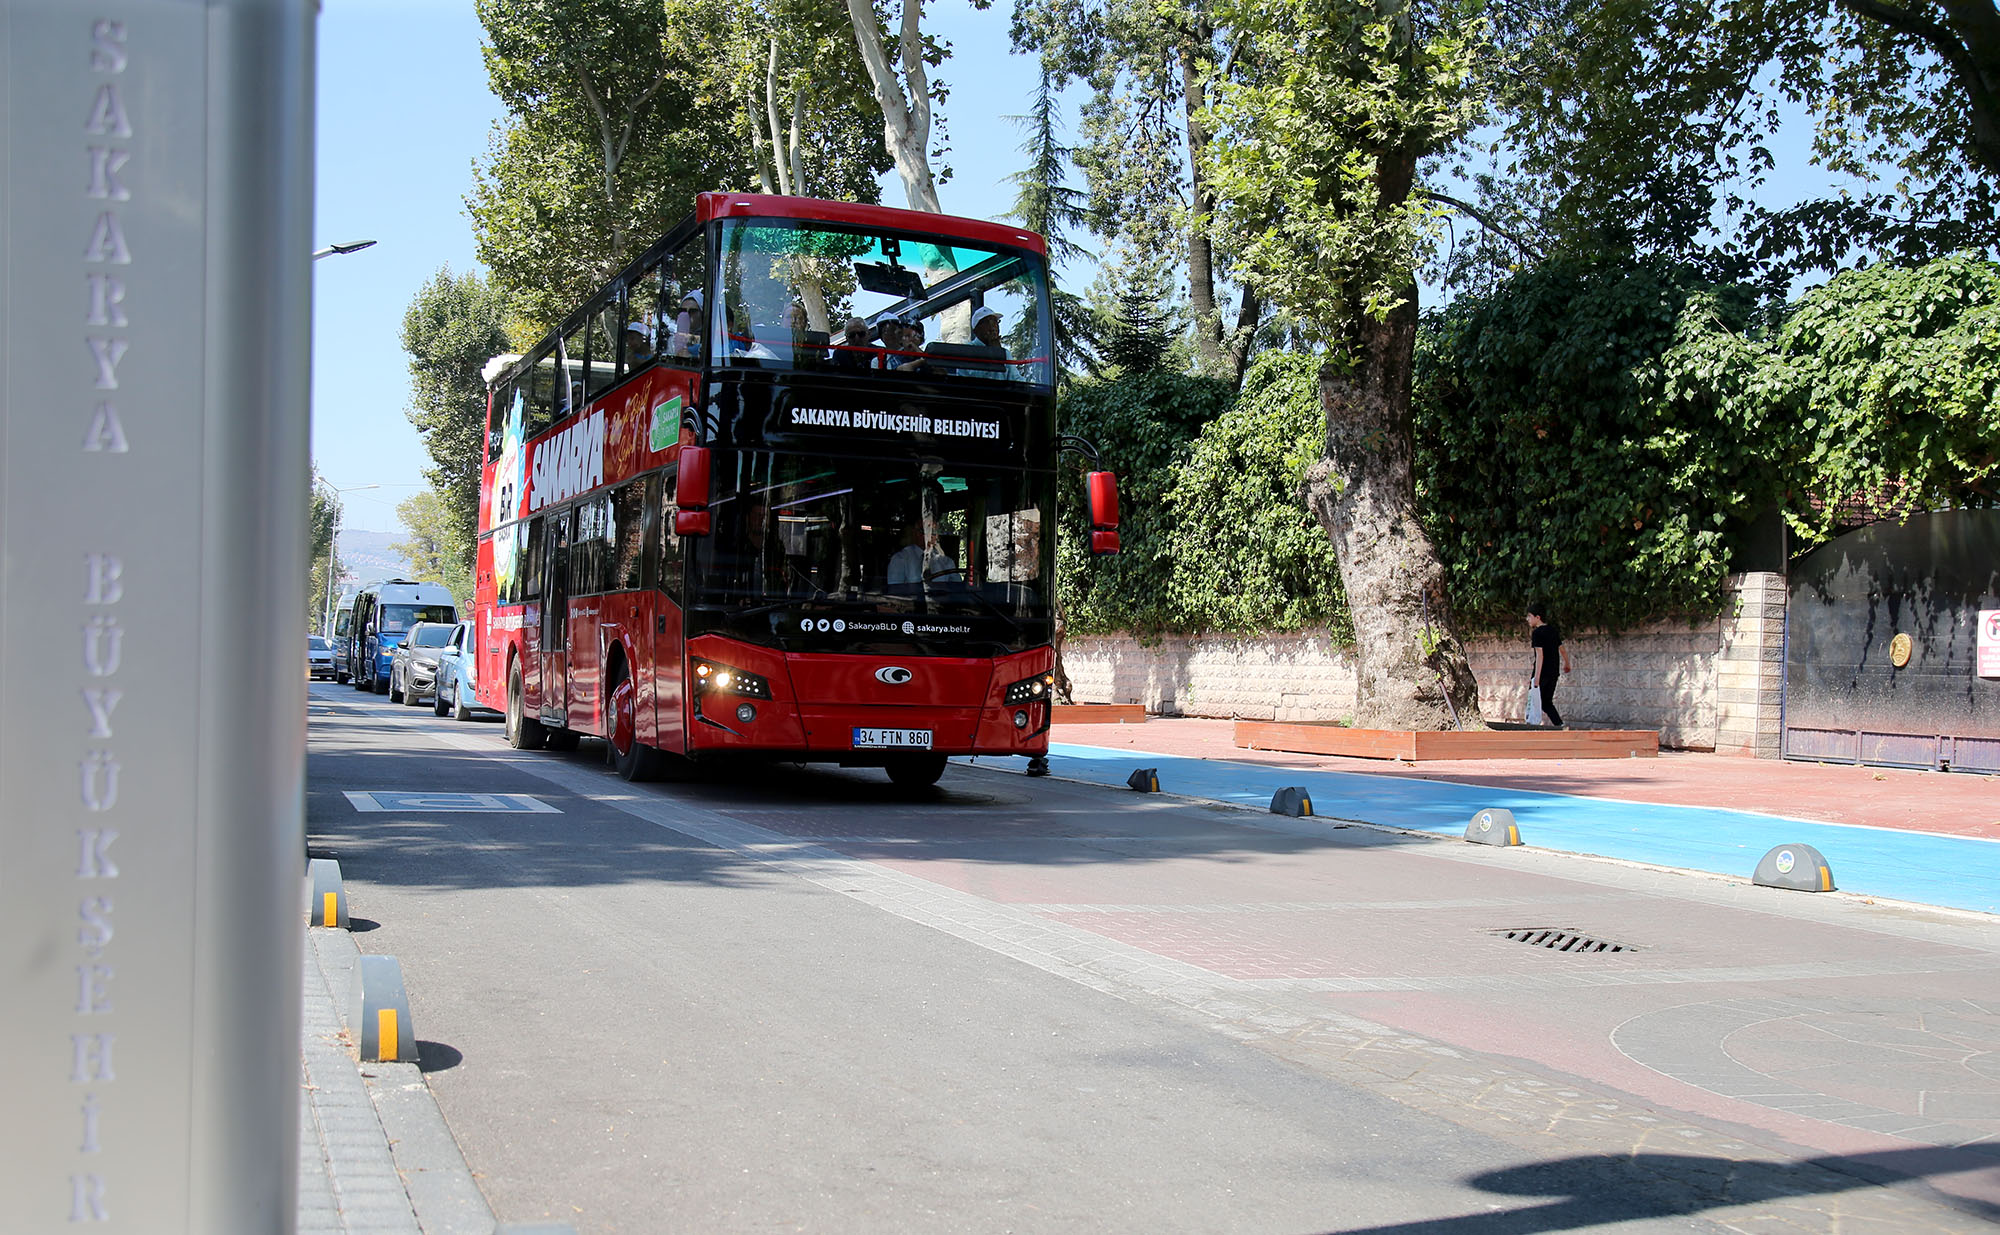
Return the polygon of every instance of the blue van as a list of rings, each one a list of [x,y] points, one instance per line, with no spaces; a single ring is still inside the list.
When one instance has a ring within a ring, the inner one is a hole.
[[[354,688],[380,694],[388,693],[392,655],[409,630],[420,622],[455,623],[458,619],[454,600],[447,589],[436,583],[418,583],[399,578],[370,583],[355,595],[349,631]]]

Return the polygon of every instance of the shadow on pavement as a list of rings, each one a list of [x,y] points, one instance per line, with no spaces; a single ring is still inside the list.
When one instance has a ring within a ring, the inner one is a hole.
[[[1538,1206],[1359,1228],[1336,1228],[1327,1235],[1531,1235],[1654,1218],[1696,1215],[1707,1210],[1780,1201],[1829,1197],[1926,1177],[2000,1168],[2000,1146],[1950,1148],[1925,1147],[1848,1156],[1824,1156],[1780,1164],[1677,1154],[1589,1155],[1536,1163],[1470,1177],[1467,1182],[1484,1191],[1511,1196],[1559,1198]],[[1926,1198],[1985,1222],[2000,1219],[2000,1205],[1925,1188]],[[1857,1226],[1874,1226],[1863,1216],[1855,1215]]]
[[[419,1039],[418,1044],[420,1072],[427,1074],[449,1070],[463,1062],[463,1054],[455,1048],[446,1044]]]
[[[594,797],[641,797],[670,808],[680,802],[804,843],[830,843],[855,856],[1051,865],[1136,864],[1172,858],[1231,861],[1333,849],[1361,851],[1438,843],[1429,839],[1326,823],[1323,832],[1273,831],[1243,826],[1256,819],[1234,809],[954,768],[936,788],[913,791],[892,785],[880,770],[813,764],[681,764],[662,783],[626,785],[605,764],[604,743],[586,739],[575,751],[492,755],[438,747],[420,729],[363,713],[316,730],[308,762],[307,819],[311,854],[339,859],[348,878],[412,887],[581,886],[659,882],[737,886],[773,878],[765,862],[704,844],[620,811]],[[528,794],[557,807],[563,814],[356,811],[344,792]],[[584,797],[510,765],[512,760],[559,762],[600,776]]]

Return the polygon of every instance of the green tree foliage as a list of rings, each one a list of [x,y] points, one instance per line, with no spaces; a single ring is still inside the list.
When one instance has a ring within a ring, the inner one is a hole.
[[[416,493],[398,504],[397,515],[411,535],[410,539],[392,544],[390,550],[406,558],[412,581],[441,583],[461,606],[469,605],[473,594],[473,579],[469,556],[465,553],[453,513],[443,495],[433,490]]]
[[[1072,150],[1062,144],[1054,76],[1045,60],[1029,115],[1012,117],[1028,134],[1020,149],[1029,158],[1026,166],[1009,177],[1017,192],[1009,216],[1044,237],[1048,245],[1051,279],[1052,334],[1059,373],[1065,376],[1078,371],[1097,372],[1094,348],[1097,323],[1084,300],[1059,285],[1059,268],[1089,254],[1071,237],[1091,220],[1084,192],[1067,185],[1066,164]]]
[[[1788,427],[1792,486],[1800,496],[1787,511],[1795,528],[1811,540],[1822,540],[1834,530],[1837,504],[1846,498],[1895,492],[1906,504],[1927,509],[2000,504],[2000,265],[1961,254],[1905,269],[1884,266],[1845,273],[1803,297],[1770,340],[1760,395],[1775,403],[1775,421]]]
[[[1129,630],[1145,636],[1181,626],[1171,602],[1173,514],[1165,498],[1200,429],[1228,407],[1232,392],[1227,382],[1164,371],[1080,381],[1070,387],[1058,410],[1062,430],[1093,442],[1101,452],[1100,464],[1120,476],[1122,553],[1096,559],[1087,554],[1080,469],[1065,469],[1059,501],[1064,517],[1058,539],[1058,586],[1070,634]]]
[[[1431,534],[1449,567],[1453,596],[1474,623],[1511,629],[1523,605],[1546,598],[1579,621],[1618,628],[1670,613],[1699,613],[1718,602],[1729,560],[1728,526],[1775,501],[1782,491],[1782,441],[1769,433],[1760,352],[1747,334],[1753,297],[1744,286],[1710,286],[1685,267],[1620,267],[1560,260],[1520,274],[1487,296],[1462,298],[1431,321],[1418,352],[1415,400],[1416,474]]]
[[[1227,80],[1216,88],[1212,166],[1218,212],[1239,238],[1242,267],[1249,282],[1295,316],[1314,341],[1364,351],[1362,335],[1414,296],[1414,272],[1440,234],[1440,207],[1418,191],[1418,162],[1451,149],[1483,113],[1484,86],[1477,73],[1481,29],[1454,5],[1393,2],[1358,6],[1334,0],[1242,0],[1219,6],[1243,42],[1239,54],[1258,66],[1256,77]]]
[[[455,275],[445,266],[418,291],[405,315],[401,343],[410,357],[412,404],[407,414],[421,435],[433,463],[424,473],[434,490],[450,532],[444,542],[464,570],[470,570],[477,537],[477,510],[483,458],[486,398],[482,369],[490,358],[507,350],[504,301],[496,288],[475,274]]]
[[[744,30],[725,6],[676,0],[476,0],[489,43],[485,53],[489,84],[511,116],[476,173],[467,205],[473,219],[478,257],[513,302],[518,343],[538,338],[602,281],[688,213],[696,191],[750,184],[754,163],[727,57],[714,54]]]
[[[1318,359],[1275,349],[1260,354],[1247,371],[1241,392],[1226,412],[1203,428],[1165,495],[1171,520],[1168,595],[1176,624],[1188,631],[1257,632],[1328,628],[1343,642],[1352,638],[1333,548],[1301,498],[1306,472],[1321,456],[1325,427],[1318,396]]]
[[[1149,279],[1135,271],[1133,280],[1120,289],[1104,318],[1102,351],[1105,362],[1121,374],[1135,375],[1183,367],[1175,351],[1179,338],[1172,311],[1166,306],[1171,292],[1157,271]]]
[[[1045,77],[1057,83],[1077,78],[1088,85],[1075,161],[1086,177],[1093,228],[1114,244],[1107,263],[1115,285],[1135,271],[1172,272],[1173,282],[1185,279],[1188,338],[1200,370],[1240,381],[1263,305],[1255,291],[1243,291],[1230,318],[1226,285],[1231,274],[1231,233],[1215,225],[1205,149],[1209,138],[1206,101],[1232,33],[1221,29],[1209,0],[1017,0],[1012,24],[1015,48],[1040,54]]]
[[[308,632],[318,632],[327,610],[329,589],[337,583],[340,572],[333,539],[341,508],[339,498],[322,483],[315,469],[310,489],[308,527],[308,559],[310,563],[306,609]]]
[[[737,25],[729,40],[731,89],[763,191],[871,203],[879,199],[879,176],[892,166],[870,80],[859,56],[845,0],[757,0],[734,11]]]
[[[1541,230],[1557,250],[1624,252],[1710,259],[1718,274],[1761,267],[1777,289],[1794,275],[1872,256],[1908,264],[1967,246],[1991,249],[2000,238],[2000,11],[1987,0],[1594,0],[1529,0],[1493,9],[1499,40],[1507,49],[1510,70],[1501,76],[1509,168],[1542,188]],[[1775,164],[1770,141],[1791,106],[1813,116],[1815,162],[1864,182],[1864,190],[1773,209],[1757,201]],[[1702,233],[1713,225],[1725,235],[1712,253]]]

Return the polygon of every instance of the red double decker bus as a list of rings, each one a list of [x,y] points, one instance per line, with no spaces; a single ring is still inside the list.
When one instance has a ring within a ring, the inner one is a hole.
[[[478,702],[505,712],[512,746],[571,748],[584,736],[604,738],[622,776],[650,777],[669,759],[739,755],[881,767],[900,785],[934,783],[950,754],[1044,755],[1051,707],[1057,432],[1045,247],[1038,235],[1002,225],[877,207],[761,195],[708,193],[688,219],[610,281],[528,354],[491,366],[475,602]],[[1116,488],[1107,473],[1091,474],[1092,551],[1116,551]]]

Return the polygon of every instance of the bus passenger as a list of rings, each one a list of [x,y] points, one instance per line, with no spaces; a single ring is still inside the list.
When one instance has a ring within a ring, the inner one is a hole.
[[[794,364],[803,367],[816,367],[826,362],[828,341],[827,332],[813,329],[807,308],[802,302],[794,301],[787,308],[785,322],[790,337],[791,355]]]
[[[1006,359],[1006,352],[1001,333],[1001,316],[995,309],[982,306],[974,311],[972,318],[972,332],[976,341],[997,352],[997,358]]]
[[[901,358],[896,354],[903,350],[903,325],[899,318],[885,317],[878,324],[882,353],[873,359],[874,367],[886,370],[894,368]]]
[[[630,371],[648,363],[654,358],[649,330],[643,322],[634,321],[628,323],[624,332],[624,349],[626,369]]]
[[[702,346],[700,336],[701,315],[704,303],[702,293],[698,290],[691,290],[681,298],[678,314],[673,323],[670,353],[676,357],[700,359]]]
[[[926,360],[922,353],[925,345],[923,324],[920,318],[897,319],[899,329],[890,351],[884,358],[884,368],[907,372],[922,372],[926,366]]]
[[[865,320],[859,317],[850,317],[845,325],[842,342],[834,348],[831,363],[834,368],[848,370],[864,370],[873,367],[873,351],[869,346],[869,327]]]
[[[756,337],[749,309],[739,305],[732,308],[728,315],[727,351],[730,359],[776,360],[778,355]]]

